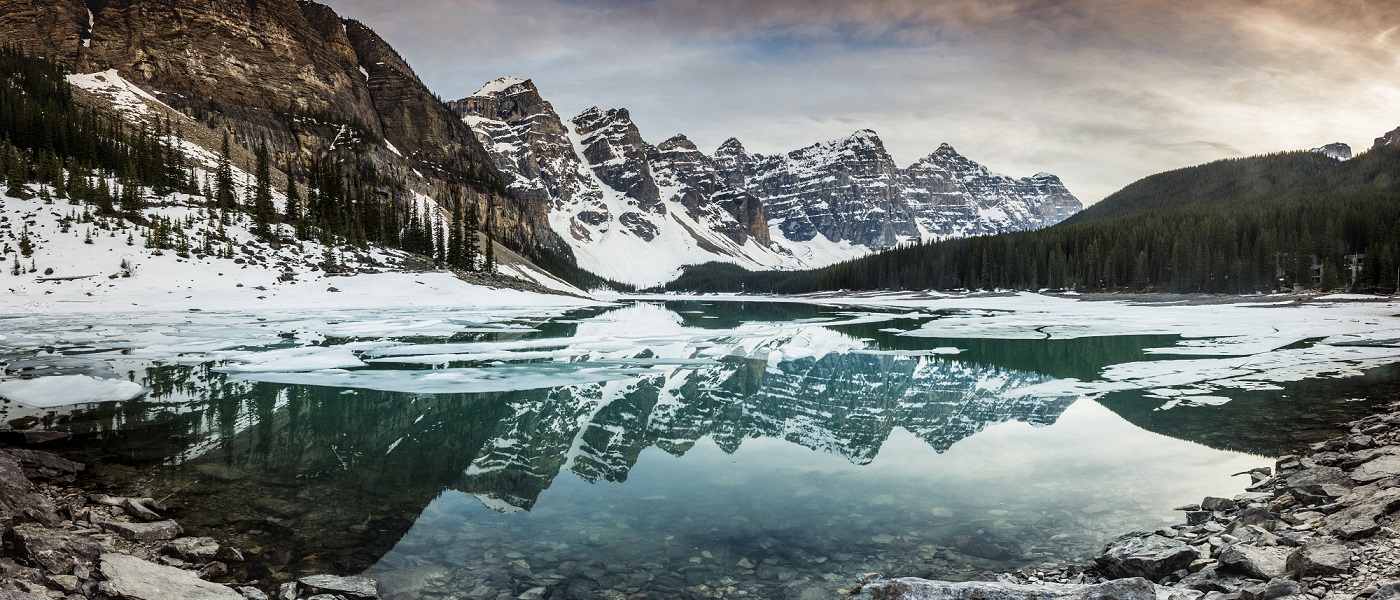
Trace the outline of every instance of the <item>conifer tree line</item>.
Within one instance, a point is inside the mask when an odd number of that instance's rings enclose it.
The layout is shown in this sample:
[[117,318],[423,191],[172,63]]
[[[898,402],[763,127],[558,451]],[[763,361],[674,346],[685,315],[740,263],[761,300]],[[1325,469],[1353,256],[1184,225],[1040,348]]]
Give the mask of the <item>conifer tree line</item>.
[[1241,294],[1295,288],[1396,293],[1400,266],[1400,148],[1380,147],[1344,163],[1313,153],[1291,153],[1226,161],[1160,174],[1131,185],[1066,222],[1044,230],[968,238],[902,247],[814,271],[750,273],[734,265],[712,263],[690,268],[666,290],[800,293],[831,290],[930,289],[942,290],[1059,289]]
[[[272,187],[272,156],[264,139],[251,144],[255,157],[251,181],[237,181],[232,163],[233,139],[225,132],[216,166],[201,179],[181,151],[180,130],[164,117],[153,127],[134,127],[76,103],[62,69],[50,61],[25,55],[20,49],[0,47],[0,172],[6,193],[18,198],[30,194],[24,186],[38,183],[42,193],[90,207],[95,218],[124,218],[150,226],[156,249],[178,249],[188,245],[178,224],[142,215],[148,204],[147,188],[161,198],[176,192],[204,197],[211,212],[218,217],[219,231],[238,220],[247,218],[255,235],[270,240],[279,237],[278,226],[285,224],[297,239],[365,247],[374,244],[420,254],[438,265],[468,271],[494,271],[490,224],[483,223],[473,201],[453,196],[454,215],[449,223],[407,194],[407,183],[382,176],[371,169],[348,166],[331,155],[317,156],[308,170],[282,165],[288,176],[284,206],[279,212]],[[194,246],[208,254],[223,255],[220,245],[229,241],[222,233],[219,240],[206,240]],[[295,181],[298,174],[304,181],[305,195]],[[481,236],[487,241],[484,253],[479,247]],[[399,206],[409,207],[401,218]]]

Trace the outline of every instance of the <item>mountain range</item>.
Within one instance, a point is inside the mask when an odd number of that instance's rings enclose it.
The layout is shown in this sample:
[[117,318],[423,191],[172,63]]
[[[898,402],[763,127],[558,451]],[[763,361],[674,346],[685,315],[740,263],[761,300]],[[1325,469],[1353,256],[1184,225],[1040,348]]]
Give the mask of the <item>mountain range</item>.
[[[138,0],[25,2],[0,5],[0,33],[8,42],[78,73],[109,72],[161,105],[155,118],[173,117],[183,137],[214,153],[224,132],[231,133],[236,167],[252,172],[252,150],[267,144],[275,181],[310,182],[328,163],[376,190],[379,201],[407,215],[409,206],[427,198],[445,219],[459,206],[478,212],[507,263],[516,259],[567,272],[576,264],[612,280],[647,285],[667,282],[685,265],[719,260],[749,267],[792,269],[819,267],[904,243],[1044,227],[1075,213],[1082,206],[1057,178],[1046,173],[1019,179],[997,175],[945,145],[908,167],[898,167],[873,131],[865,130],[783,154],[754,154],[733,138],[709,154],[679,134],[657,144],[647,143],[625,109],[591,109],[564,121],[529,80],[502,77],[461,101],[441,103],[398,52],[366,25],[309,0],[155,2]],[[101,97],[84,95],[81,101],[113,113],[123,108]],[[132,125],[155,123],[126,114]]]
[[1056,176],[1045,173],[1019,179],[996,174],[944,144],[914,164],[900,169],[873,130],[860,130],[846,137],[771,156],[749,152],[738,139],[730,138],[708,155],[683,134],[654,145],[645,140],[627,110],[591,108],[565,121],[530,80],[506,77],[489,82],[473,95],[448,103],[476,133],[515,194],[549,215],[549,226],[570,246],[582,267],[614,280],[646,285],[672,280],[681,266],[719,260],[749,267],[789,269],[814,268],[906,243],[1040,228],[1060,222],[1083,207]]

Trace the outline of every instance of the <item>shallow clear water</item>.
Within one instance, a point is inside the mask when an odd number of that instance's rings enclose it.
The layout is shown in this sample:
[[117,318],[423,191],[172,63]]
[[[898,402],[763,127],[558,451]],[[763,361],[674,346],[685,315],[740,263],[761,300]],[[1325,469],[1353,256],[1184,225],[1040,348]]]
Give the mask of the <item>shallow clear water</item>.
[[98,481],[168,500],[187,529],[228,541],[249,553],[237,576],[279,580],[308,572],[367,573],[381,580],[387,598],[498,598],[545,586],[551,598],[830,597],[866,572],[962,579],[1086,558],[1115,536],[1179,521],[1172,507],[1242,490],[1245,478],[1231,476],[1324,435],[1386,399],[1395,373],[1382,368],[1360,378],[1289,383],[1280,390],[1229,393],[1230,402],[1159,410],[1163,403],[1140,392],[1119,392],[1094,400],[1021,391],[1058,378],[1093,379],[1110,364],[1174,359],[1143,350],[1174,346],[1176,336],[1117,336],[1056,340],[931,339],[897,335],[947,313],[874,311],[798,304],[669,302],[546,314],[531,310],[441,313],[235,314],[13,320],[0,354],[7,377],[61,374],[129,378],[149,389],[137,399],[39,410],[7,401],[0,410],[10,426],[63,428],[78,435],[61,450],[91,462]]

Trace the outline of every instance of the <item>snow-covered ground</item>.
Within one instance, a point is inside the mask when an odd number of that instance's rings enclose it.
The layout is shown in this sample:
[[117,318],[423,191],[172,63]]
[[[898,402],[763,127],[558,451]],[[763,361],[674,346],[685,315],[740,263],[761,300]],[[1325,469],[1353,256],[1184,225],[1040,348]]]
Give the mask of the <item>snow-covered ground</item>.
[[[146,311],[241,310],[504,306],[576,306],[592,304],[583,298],[540,294],[468,284],[447,272],[390,272],[404,255],[395,251],[341,247],[331,250],[336,262],[355,270],[382,270],[379,274],[329,275],[319,266],[327,256],[327,247],[311,241],[273,247],[261,242],[247,230],[246,214],[224,228],[233,243],[235,258],[222,258],[197,252],[207,230],[213,227],[199,199],[175,195],[169,204],[147,209],[146,214],[195,224],[184,231],[194,249],[182,257],[173,250],[156,251],[145,247],[149,230],[109,218],[83,222],[84,207],[57,200],[52,204],[0,195],[0,249],[5,249],[3,270],[0,274],[0,315]],[[18,240],[26,226],[36,248],[32,257],[20,257]],[[24,273],[10,274],[16,256]],[[226,251],[227,243],[215,242],[215,251]]]

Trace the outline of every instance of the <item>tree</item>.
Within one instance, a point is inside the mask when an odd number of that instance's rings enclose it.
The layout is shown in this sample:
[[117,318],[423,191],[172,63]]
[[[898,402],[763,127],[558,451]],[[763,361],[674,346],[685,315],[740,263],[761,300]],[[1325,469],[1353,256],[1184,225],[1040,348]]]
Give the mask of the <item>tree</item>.
[[253,232],[259,237],[265,239],[270,238],[272,234],[272,228],[277,216],[273,201],[270,177],[270,168],[267,145],[263,140],[256,153],[255,179],[252,202],[252,207],[254,227]]
[[237,202],[234,187],[234,181],[231,163],[231,147],[230,136],[226,130],[223,137],[219,161],[217,165],[213,192],[215,206],[222,211],[229,211],[235,209]]
[[491,222],[489,211],[488,213],[485,228],[484,251],[482,271],[488,274],[494,274],[496,267],[493,232],[490,224]]
[[301,197],[294,179],[291,174],[292,172],[290,168],[287,169],[287,179],[286,202],[283,220],[287,223],[291,224],[300,232],[302,225],[302,214]]
[[129,218],[133,218],[146,208],[144,198],[141,191],[135,163],[128,162],[121,179],[122,189],[120,196],[119,205],[120,212]]
[[480,254],[478,246],[479,241],[478,232],[480,228],[480,223],[475,204],[471,203],[465,207],[465,215],[463,247],[463,268],[469,271],[477,271]]
[[28,257],[32,256],[34,250],[34,246],[29,233],[28,225],[26,224],[22,230],[21,235],[18,241],[20,252],[24,257]]

